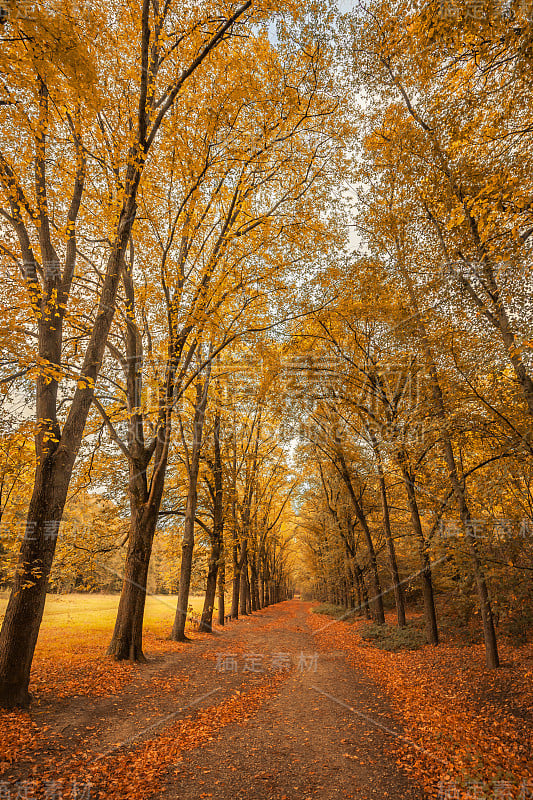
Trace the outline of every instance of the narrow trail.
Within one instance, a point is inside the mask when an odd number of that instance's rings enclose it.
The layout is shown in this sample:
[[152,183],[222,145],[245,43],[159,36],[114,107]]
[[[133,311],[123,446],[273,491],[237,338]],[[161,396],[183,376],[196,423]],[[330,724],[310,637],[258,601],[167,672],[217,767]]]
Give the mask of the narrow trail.
[[306,622],[309,605],[292,600],[272,609],[262,615],[242,622],[249,651],[262,656],[264,665],[281,660],[281,654],[288,655],[292,664],[290,673],[279,689],[244,726],[236,724],[226,727],[218,740],[187,754],[174,777],[160,796],[165,800],[213,797],[222,800],[237,798],[245,800],[303,800],[313,797],[335,800],[339,798],[392,798],[409,800],[422,797],[421,793],[410,787],[405,777],[398,769],[390,752],[390,740],[402,735],[397,722],[393,720],[385,697],[366,676],[357,674],[346,664],[342,652],[321,652]]
[[30,749],[0,775],[10,785],[33,780],[35,797],[46,797],[50,781],[64,782],[63,799],[69,799],[68,780],[91,781],[91,800],[139,799],[186,800],[209,797],[227,800],[298,800],[339,798],[421,800],[421,790],[411,786],[395,762],[393,747],[401,746],[403,732],[391,712],[386,697],[372,680],[347,665],[342,652],[322,651],[307,621],[311,604],[291,600],[235,621],[212,635],[203,635],[171,652],[156,655],[147,666],[138,667],[120,692],[103,697],[77,697],[35,703],[29,715],[40,731]]

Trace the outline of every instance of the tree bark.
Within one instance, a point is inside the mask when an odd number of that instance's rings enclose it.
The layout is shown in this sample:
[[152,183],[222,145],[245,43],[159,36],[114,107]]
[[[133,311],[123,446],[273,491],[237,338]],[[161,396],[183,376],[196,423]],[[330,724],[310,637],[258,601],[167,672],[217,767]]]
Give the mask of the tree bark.
[[248,615],[248,598],[247,594],[248,582],[248,562],[247,541],[246,538],[242,544],[242,551],[240,567],[240,615]]
[[411,474],[408,465],[407,454],[403,450],[398,453],[398,459],[406,491],[412,526],[415,537],[417,541],[420,560],[424,606],[424,617],[427,639],[430,644],[437,645],[439,640],[434,598],[431,563],[429,553],[429,545],[423,532],[414,484],[414,478]]
[[251,586],[249,574],[248,564],[245,573],[246,600],[247,614],[252,614],[251,601]]
[[203,610],[199,626],[199,631],[212,632],[212,621],[217,585],[217,581],[220,553],[221,549],[220,540],[213,538],[208,566],[208,571]]
[[341,474],[348,490],[357,519],[363,530],[368,550],[372,575],[374,596],[371,601],[374,609],[374,615],[378,624],[384,624],[385,618],[383,600],[376,555],[370,531],[363,511],[355,493],[343,453],[339,450],[337,454],[340,466]]
[[226,564],[225,566],[224,544],[222,543],[219,565],[218,578],[218,623],[223,627],[225,623],[225,572]]
[[261,573],[260,586],[260,598],[259,602],[260,604],[260,608],[264,608],[265,606],[265,582],[264,575],[265,574]]
[[[141,504],[135,511],[131,522],[128,549],[125,562],[125,570],[119,605],[112,638],[107,653],[117,660],[127,660],[139,662],[145,662],[142,643],[143,625],[147,580],[153,541],[158,519],[159,501]],[[164,478],[160,479],[164,484]]]
[[364,608],[366,619],[368,620],[372,619],[372,616],[370,608],[368,592],[362,569],[359,565],[356,568],[356,574],[357,578],[363,598]]
[[255,551],[251,553],[250,562],[250,579],[251,601],[251,611],[253,612],[259,610],[260,606],[258,585],[257,562],[257,557]]
[[269,606],[271,603],[270,595],[269,576],[268,569],[269,568],[265,567],[264,579],[263,583],[264,589],[264,607]]
[[232,553],[233,559],[233,570],[232,593],[232,602],[231,615],[233,619],[238,619],[239,613],[240,588],[241,580],[240,558],[238,544],[236,539],[237,535],[235,528],[233,532],[234,540]]
[[376,458],[378,476],[382,509],[383,523],[389,554],[389,559],[393,580],[395,601],[398,625],[400,627],[405,627],[406,623],[404,595],[400,578],[390,521],[389,507],[387,495],[386,484],[381,455],[377,439],[373,431],[369,428],[369,433]]
[[220,408],[217,402],[217,407],[215,413],[213,433],[214,454],[213,471],[213,526],[211,548],[211,552],[209,560],[207,582],[203,611],[199,627],[200,631],[212,632],[212,620],[217,584],[217,580],[221,554],[223,550],[223,529],[224,525],[223,510],[223,484],[222,463],[220,445]]
[[[135,320],[135,296],[133,280],[133,253],[129,264],[124,263],[122,275],[127,302],[126,317],[126,391],[128,407],[128,422],[127,453],[129,470],[128,491],[130,506],[130,527],[121,594],[113,634],[107,652],[117,660],[145,661],[142,644],[143,623],[148,572],[155,532],[164,489],[171,432],[171,403],[164,404],[153,455],[153,472],[149,487],[147,471],[151,456],[145,445],[143,419],[140,410],[142,402],[142,339]],[[165,396],[172,395],[175,370],[167,362]]]
[[189,484],[185,514],[178,600],[175,618],[170,638],[175,641],[188,641],[185,633],[192,568],[192,563],[194,544],[194,531],[197,503],[197,486],[202,438],[210,375],[210,365],[208,365],[207,372],[203,387],[198,380],[193,429],[193,439],[191,457],[189,465]]
[[67,494],[69,476],[59,476],[51,459],[37,467],[33,492],[30,502],[24,540],[22,544],[12,592],[7,607],[0,640],[0,704],[4,707],[27,705],[31,699],[28,687],[32,660],[45,606],[47,584],[56,546],[58,527],[57,519],[61,519]]

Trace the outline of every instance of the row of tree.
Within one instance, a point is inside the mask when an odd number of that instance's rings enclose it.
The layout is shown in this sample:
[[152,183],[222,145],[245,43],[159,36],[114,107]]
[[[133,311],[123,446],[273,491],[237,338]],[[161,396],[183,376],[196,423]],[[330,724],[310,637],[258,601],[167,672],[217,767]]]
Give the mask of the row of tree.
[[384,621],[383,597],[394,596],[399,626],[406,625],[404,588],[421,587],[427,641],[439,643],[436,596],[467,606],[481,618],[488,666],[498,667],[497,621],[525,630],[531,624],[532,518],[532,314],[531,241],[533,226],[531,54],[532,24],[524,3],[480,3],[473,7],[429,2],[422,7],[387,0],[373,3],[350,19],[345,38],[354,55],[350,67],[360,103],[356,113],[360,141],[351,176],[357,253],[339,278],[343,300],[297,332],[315,375],[314,403],[308,405],[303,458],[310,460],[312,473],[304,506],[315,508],[319,496],[321,514],[306,512],[301,523],[316,591],[322,596],[343,601],[355,591],[360,607],[370,607],[377,623]]
[[[245,335],[256,349],[260,336],[282,322],[296,281],[337,233],[328,208],[331,179],[341,160],[341,132],[333,117],[340,100],[334,86],[328,32],[331,20],[325,7],[304,15],[296,3],[245,2],[193,6],[153,0],[95,5],[48,0],[32,5],[31,15],[10,3],[0,58],[2,74],[0,175],[3,258],[8,269],[2,289],[5,407],[11,412],[22,396],[34,408],[35,464],[20,551],[0,637],[0,704],[27,703],[30,670],[66,505],[84,470],[93,493],[103,492],[115,481],[110,499],[128,520],[123,589],[110,652],[118,658],[142,658],[142,623],[146,585],[156,526],[164,514],[169,473],[178,448],[183,470],[175,485],[185,500],[178,610],[172,636],[183,638],[196,523],[208,534],[211,548],[208,589],[202,625],[209,629],[226,512],[228,502],[234,579],[233,612],[279,594],[287,579],[277,545],[279,478],[266,475],[263,411],[259,391],[250,421],[241,422],[223,401],[224,357],[240,360],[239,347]],[[207,490],[210,521],[198,511],[199,473]],[[106,436],[113,443],[112,466],[96,456]],[[210,415],[209,456],[202,461],[206,414]],[[229,429],[234,431],[232,452],[226,440]]]
[[[225,612],[224,587],[231,579],[233,616],[292,592],[295,581],[329,600],[357,602],[383,624],[387,599],[394,595],[399,625],[406,623],[406,600],[419,587],[428,642],[438,644],[442,617],[438,603],[451,596],[480,617],[489,667],[498,666],[497,624],[521,623],[530,611],[532,496],[531,247],[533,233],[531,21],[519,0],[448,7],[439,0],[424,3],[378,0],[342,16],[330,3],[215,3],[192,8],[155,0],[87,6],[46,0],[25,16],[11,3],[0,53],[2,137],[0,150],[1,248],[5,263],[2,380],[5,413],[1,507],[9,535],[2,546],[8,555],[20,548],[0,640],[0,703],[27,703],[31,663],[56,555],[72,566],[58,532],[82,497],[106,527],[94,540],[76,537],[76,548],[122,552],[124,579],[110,652],[117,658],[142,659],[142,624],[145,594],[154,547],[180,586],[173,638],[183,638],[196,542],[205,556],[207,593],[201,627],[210,630],[215,599]],[[26,515],[25,532],[17,538],[9,525]]]

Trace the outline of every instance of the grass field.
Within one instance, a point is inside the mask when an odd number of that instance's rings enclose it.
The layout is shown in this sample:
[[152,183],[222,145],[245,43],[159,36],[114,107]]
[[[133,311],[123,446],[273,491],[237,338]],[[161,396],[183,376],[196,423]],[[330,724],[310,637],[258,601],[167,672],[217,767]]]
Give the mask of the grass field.
[[[116,693],[133,678],[136,668],[129,662],[112,662],[105,655],[111,638],[119,601],[119,594],[89,594],[73,593],[64,595],[48,595],[32,667],[30,690],[40,697],[99,696]],[[148,658],[157,655],[187,648],[186,644],[173,642],[168,639],[174,619],[178,596],[172,595],[147,595],[144,622],[143,649]],[[188,603],[196,614],[200,614],[203,607],[203,596],[193,596]],[[0,596],[0,623],[3,618],[9,595],[3,592]],[[188,637],[206,636],[187,629]]]
[[[111,637],[119,601],[119,594],[91,594],[74,593],[62,595],[48,594],[46,602],[44,616],[37,646],[36,655],[50,655],[57,645],[63,652],[69,649],[77,651],[82,643],[91,640],[99,645]],[[166,638],[173,624],[177,601],[177,595],[151,595],[146,597],[145,618],[145,633],[150,637]],[[203,596],[192,596],[188,602],[196,614],[200,614],[203,607]],[[8,594],[3,592],[0,596],[0,621],[2,620],[7,606]]]

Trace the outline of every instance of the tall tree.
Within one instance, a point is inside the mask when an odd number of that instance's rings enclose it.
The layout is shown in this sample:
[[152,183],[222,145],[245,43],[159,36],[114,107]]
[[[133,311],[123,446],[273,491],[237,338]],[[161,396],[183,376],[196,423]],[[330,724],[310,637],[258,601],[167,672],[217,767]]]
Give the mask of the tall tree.
[[[129,28],[131,8],[104,7],[98,15],[79,7],[76,19],[58,5],[38,7],[34,16],[14,19],[15,34],[3,59],[7,74],[4,85],[9,97],[3,111],[13,115],[5,130],[18,140],[23,134],[24,146],[15,150],[12,137],[0,157],[0,180],[3,191],[3,216],[16,238],[8,251],[19,265],[26,284],[38,334],[38,369],[36,377],[37,461],[34,486],[15,580],[0,635],[0,703],[7,705],[28,704],[30,669],[45,603],[47,584],[70,480],[91,404],[113,318],[124,255],[137,212],[137,196],[147,158],[154,147],[162,124],[190,76],[200,67],[211,51],[220,45],[251,6],[250,0],[213,19],[209,10],[191,27],[172,2],[160,6],[145,0],[135,14],[135,25]],[[104,233],[103,270],[97,290],[88,303],[98,305],[83,356],[68,371],[77,384],[62,425],[59,413],[59,383],[65,372],[63,333],[75,277],[78,250],[77,223],[83,208],[89,160],[101,180],[99,153],[94,154],[88,140],[100,130],[105,140],[106,112],[116,120],[116,103],[126,122],[120,142],[122,156]],[[112,59],[131,69],[134,78],[121,96],[120,74],[109,80],[110,63],[105,50],[109,41],[122,41],[126,48],[123,59]],[[64,184],[65,168],[55,183],[48,164],[51,149],[68,150],[73,158],[73,188],[69,195]],[[33,164],[33,180],[27,165],[14,161],[17,152]],[[31,114],[21,113],[23,93],[25,108],[31,102]],[[118,37],[111,34],[113,24],[123,29]],[[91,85],[97,86],[96,99],[90,92]],[[108,93],[106,84],[114,81],[113,89]],[[27,40],[38,43],[29,49]]]

